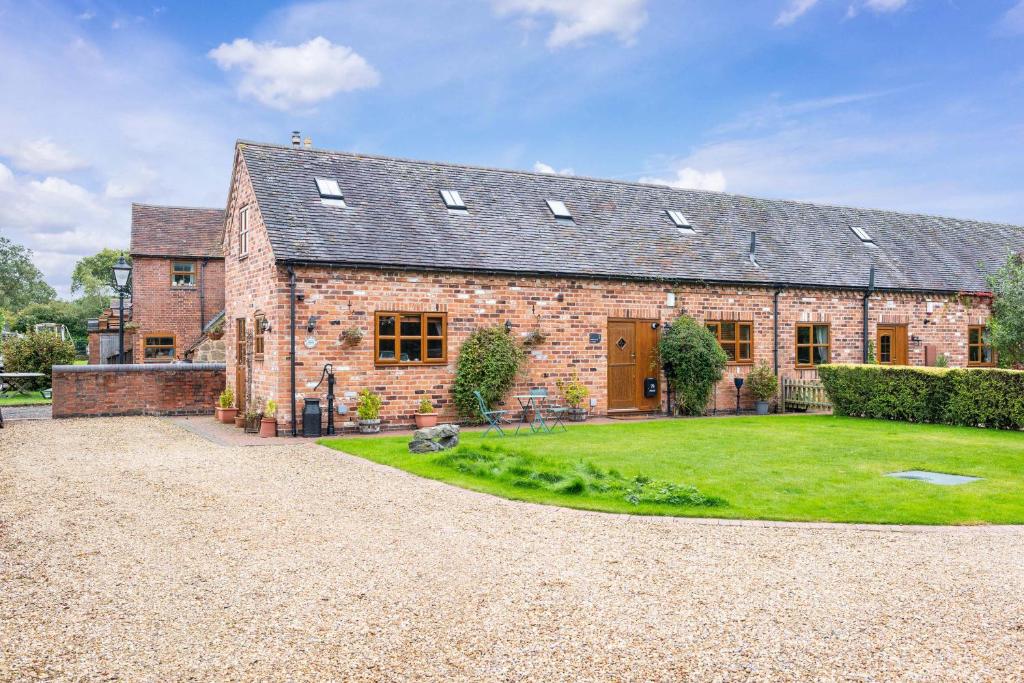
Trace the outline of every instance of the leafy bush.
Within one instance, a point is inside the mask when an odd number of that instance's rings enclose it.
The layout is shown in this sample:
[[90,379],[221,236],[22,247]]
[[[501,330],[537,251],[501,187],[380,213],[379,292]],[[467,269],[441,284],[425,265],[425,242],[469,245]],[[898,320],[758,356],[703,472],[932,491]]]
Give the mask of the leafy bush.
[[364,389],[359,394],[359,398],[357,406],[357,414],[359,419],[365,421],[375,420],[379,419],[382,400],[380,396],[368,389]]
[[526,353],[504,329],[499,327],[490,327],[477,330],[468,337],[460,351],[452,390],[454,402],[460,415],[480,419],[479,408],[473,392],[478,390],[489,407],[501,399],[511,389],[526,358]]
[[431,402],[429,398],[424,397],[420,402],[418,410],[418,414],[430,414],[434,413],[434,407]]
[[1019,254],[1010,254],[1006,263],[988,278],[988,283],[993,295],[992,314],[989,324],[992,344],[996,351],[1000,364],[1012,365],[1024,362],[1024,258]]
[[2,353],[4,360],[4,371],[9,372],[41,372],[47,377],[38,379],[31,383],[32,388],[39,389],[52,386],[52,366],[71,364],[75,358],[75,348],[72,340],[61,340],[58,335],[51,333],[31,334],[19,337],[9,337],[2,343]]
[[1024,372],[998,369],[968,368],[891,367],[864,365],[827,365],[819,367],[819,375],[837,415],[1006,429],[1021,429],[1024,425]]
[[265,405],[263,416],[267,418],[276,418],[277,404],[273,399],[268,399]]
[[779,380],[766,362],[762,361],[748,373],[747,381],[751,392],[757,401],[767,401],[777,394]]
[[945,368],[949,366],[949,362],[948,358],[945,353],[941,353],[936,356],[935,363],[935,367]]
[[230,388],[225,388],[221,393],[219,397],[219,404],[222,409],[231,408],[235,400],[233,392]]
[[681,414],[699,415],[704,413],[714,387],[721,380],[727,361],[727,356],[718,343],[713,333],[690,317],[683,315],[665,332],[659,343],[659,352],[669,382],[676,395],[676,401]]
[[726,505],[726,501],[717,497],[703,495],[693,486],[652,479],[643,475],[627,478],[615,470],[605,470],[590,462],[571,464],[561,461],[550,461],[530,453],[509,450],[492,444],[482,444],[475,447],[461,446],[435,458],[434,463],[473,477],[502,482],[523,489],[541,489],[568,496],[586,496],[598,498],[619,498],[633,505],[649,504],[679,507],[714,507]]
[[556,381],[556,386],[562,394],[567,406],[576,409],[580,408],[588,397],[590,393],[588,388],[579,379],[578,375],[574,374],[569,380],[561,380]]

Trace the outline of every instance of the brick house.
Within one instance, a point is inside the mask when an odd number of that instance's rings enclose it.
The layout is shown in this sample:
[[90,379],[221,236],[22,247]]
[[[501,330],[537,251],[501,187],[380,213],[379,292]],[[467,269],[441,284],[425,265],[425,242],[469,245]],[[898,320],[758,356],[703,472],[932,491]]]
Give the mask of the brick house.
[[198,342],[205,338],[204,331],[224,310],[224,260],[221,241],[224,230],[224,211],[220,209],[160,206],[132,204],[131,253],[132,259],[132,351],[135,362],[154,363],[182,360],[192,355]]
[[590,388],[593,414],[665,410],[665,381],[652,359],[660,330],[684,312],[707,325],[719,338],[731,361],[714,400],[721,408],[734,405],[733,377],[746,375],[755,362],[766,361],[782,376],[812,378],[821,362],[862,362],[872,344],[882,363],[925,365],[943,353],[953,367],[993,363],[983,330],[991,310],[985,275],[1024,245],[1020,227],[947,218],[754,198],[633,183],[424,162],[239,141],[236,146],[224,237],[228,383],[242,397],[275,398],[283,424],[291,422],[292,398],[324,397],[325,386],[315,387],[327,362],[336,370],[339,402],[353,410],[355,391],[369,387],[383,396],[382,418],[393,425],[408,425],[421,397],[429,397],[447,419],[454,416],[449,393],[459,349],[467,335],[481,326],[502,325],[524,339],[539,330],[546,340],[531,347],[527,367],[518,387],[548,386],[575,373]]

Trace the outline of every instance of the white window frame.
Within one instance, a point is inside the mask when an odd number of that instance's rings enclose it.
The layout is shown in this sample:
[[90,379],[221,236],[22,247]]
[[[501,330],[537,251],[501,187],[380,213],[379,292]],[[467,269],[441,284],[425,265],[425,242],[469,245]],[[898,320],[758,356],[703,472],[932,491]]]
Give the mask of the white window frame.
[[239,252],[238,253],[239,257],[246,256],[248,252],[249,223],[248,218],[249,207],[242,207],[239,212],[238,236],[239,244],[238,243]]

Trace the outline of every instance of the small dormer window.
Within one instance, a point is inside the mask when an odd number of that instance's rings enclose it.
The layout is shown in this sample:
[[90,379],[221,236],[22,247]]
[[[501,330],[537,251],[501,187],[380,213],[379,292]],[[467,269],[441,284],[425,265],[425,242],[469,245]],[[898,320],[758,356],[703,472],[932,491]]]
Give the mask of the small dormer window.
[[696,232],[688,219],[681,211],[675,210],[666,210],[666,213],[673,223],[675,227],[679,229],[681,233],[688,234]]
[[571,213],[562,201],[554,200],[546,200],[547,205],[555,218],[562,220],[567,220],[572,221],[573,217]]
[[467,213],[467,208],[459,192],[455,190],[440,190],[440,193],[447,209],[453,213]]
[[875,244],[874,240],[866,230],[858,226],[851,226],[851,229],[854,233],[863,243],[871,245]]
[[322,204],[333,206],[346,207],[341,189],[337,180],[317,177],[315,180]]

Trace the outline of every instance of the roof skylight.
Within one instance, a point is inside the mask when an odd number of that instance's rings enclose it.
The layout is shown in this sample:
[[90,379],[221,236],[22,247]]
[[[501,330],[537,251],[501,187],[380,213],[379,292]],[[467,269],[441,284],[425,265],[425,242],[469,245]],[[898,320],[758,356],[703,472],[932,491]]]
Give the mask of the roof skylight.
[[683,232],[695,232],[694,228],[685,215],[681,211],[675,210],[666,210],[667,214],[675,226]]
[[554,200],[545,200],[548,206],[555,218],[572,220],[573,216],[566,206],[562,201]]
[[455,190],[440,190],[441,196],[446,206],[450,210],[465,211],[467,208],[459,192]]
[[344,197],[337,180],[317,177],[315,180],[322,203],[329,205],[336,206],[345,207]]
[[874,244],[874,240],[866,230],[858,226],[851,226],[851,229],[858,238],[863,242],[869,244]]

